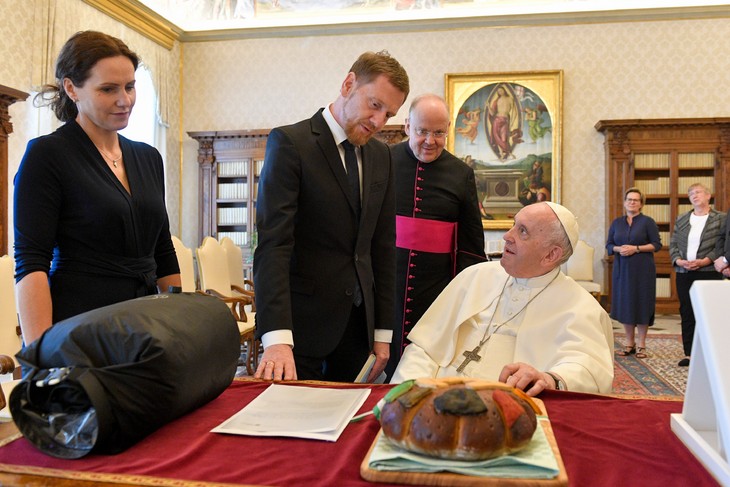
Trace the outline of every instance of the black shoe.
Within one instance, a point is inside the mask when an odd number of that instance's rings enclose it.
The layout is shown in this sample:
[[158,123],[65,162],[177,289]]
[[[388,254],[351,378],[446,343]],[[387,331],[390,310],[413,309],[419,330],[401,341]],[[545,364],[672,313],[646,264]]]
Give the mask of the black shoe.
[[684,358],[678,362],[678,366],[682,367],[686,367],[689,366],[690,362],[690,359],[688,358]]

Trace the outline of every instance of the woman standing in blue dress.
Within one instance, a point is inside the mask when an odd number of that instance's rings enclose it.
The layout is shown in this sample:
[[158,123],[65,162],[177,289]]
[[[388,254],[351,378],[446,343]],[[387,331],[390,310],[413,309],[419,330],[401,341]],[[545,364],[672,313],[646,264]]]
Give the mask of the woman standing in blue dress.
[[611,317],[622,324],[626,334],[626,345],[616,353],[622,357],[635,353],[637,358],[646,358],[646,338],[648,327],[654,324],[656,296],[656,270],[653,253],[660,250],[662,246],[657,225],[653,219],[641,213],[646,198],[638,188],[631,187],[624,194],[624,207],[627,215],[616,218],[610,225],[606,247],[608,255],[614,255],[612,278]]

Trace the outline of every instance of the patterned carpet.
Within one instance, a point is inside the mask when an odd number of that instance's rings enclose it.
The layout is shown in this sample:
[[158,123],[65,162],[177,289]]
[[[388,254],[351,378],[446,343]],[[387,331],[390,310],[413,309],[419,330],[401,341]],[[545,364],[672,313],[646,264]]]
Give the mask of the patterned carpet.
[[[627,357],[615,356],[614,366],[615,374],[613,389],[614,394],[627,395],[683,396],[685,392],[688,372],[688,367],[678,367],[677,362],[684,357],[682,347],[681,336],[666,334],[654,335],[650,333],[647,339],[647,345],[648,359],[637,359],[633,354]],[[625,342],[625,335],[621,333],[615,333],[615,350],[620,350]]]

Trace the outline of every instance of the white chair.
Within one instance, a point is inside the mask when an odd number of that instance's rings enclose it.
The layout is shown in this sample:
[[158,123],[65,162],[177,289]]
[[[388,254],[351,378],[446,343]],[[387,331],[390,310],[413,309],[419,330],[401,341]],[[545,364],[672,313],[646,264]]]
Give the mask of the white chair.
[[244,282],[243,267],[243,257],[241,248],[234,243],[232,239],[228,237],[220,238],[220,245],[225,251],[227,255],[229,274],[231,280],[231,284],[236,285],[243,288],[245,284]]
[[253,375],[258,362],[258,345],[255,339],[255,314],[252,310],[253,298],[246,293],[244,289],[237,286],[232,286],[229,273],[227,254],[215,238],[209,236],[204,238],[202,244],[196,251],[199,273],[201,291],[215,296],[228,304],[238,324],[241,343],[246,348],[246,367],[249,375]]
[[171,236],[172,240],[177,256],[180,269],[182,288],[182,292],[196,292],[196,286],[194,264],[193,254],[191,249],[185,246],[179,238],[175,236]]
[[601,290],[601,285],[593,281],[593,265],[594,249],[582,240],[579,240],[573,253],[566,264],[566,274],[572,278],[592,295],[600,302]]
[[[250,296],[254,301],[251,307],[251,312],[255,312],[255,300],[254,285],[252,281],[245,279],[243,269],[243,253],[240,247],[235,244],[229,237],[225,237],[220,240],[220,244],[226,253],[228,263],[229,275],[233,289],[239,288],[243,290],[242,294]],[[241,291],[233,291],[237,294]]]
[[10,361],[5,360],[4,366],[0,360],[0,382],[13,379],[12,373],[15,368],[16,374],[20,374],[20,369],[17,365],[17,361],[14,356],[21,349],[22,345],[15,298],[15,289],[14,274],[15,264],[13,256],[5,255],[0,258],[0,355],[5,355],[10,357]]

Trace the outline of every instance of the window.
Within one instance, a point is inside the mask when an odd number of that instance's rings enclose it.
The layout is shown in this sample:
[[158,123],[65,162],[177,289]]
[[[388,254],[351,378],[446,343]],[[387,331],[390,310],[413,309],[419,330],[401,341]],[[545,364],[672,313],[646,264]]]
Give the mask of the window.
[[129,120],[128,127],[118,132],[129,139],[146,143],[153,146],[157,147],[156,139],[159,127],[157,115],[157,99],[150,72],[146,67],[140,65],[136,72],[136,102]]
[[161,123],[157,114],[157,97],[150,72],[147,67],[140,65],[136,72],[136,101],[127,127],[119,132],[126,138],[136,141],[144,142],[156,148],[162,156],[166,172],[166,136],[165,125]]

